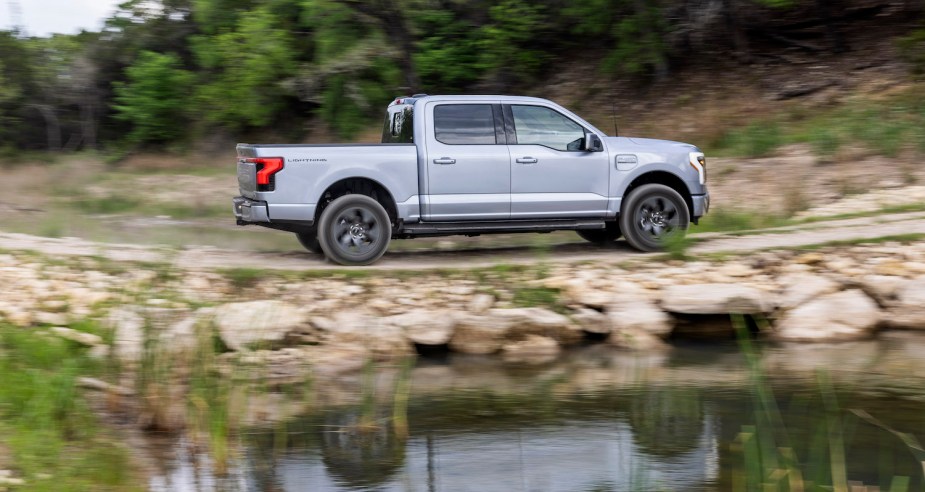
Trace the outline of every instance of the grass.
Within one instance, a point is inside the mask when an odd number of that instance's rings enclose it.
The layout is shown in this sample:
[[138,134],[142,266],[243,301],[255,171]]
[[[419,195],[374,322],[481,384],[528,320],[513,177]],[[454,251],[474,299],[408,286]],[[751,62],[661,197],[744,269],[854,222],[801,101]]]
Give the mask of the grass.
[[101,424],[84,399],[75,382],[77,376],[98,374],[102,368],[84,355],[85,349],[63,340],[41,337],[27,331],[0,323],[0,433],[3,437],[3,445],[9,450],[15,475],[24,479],[27,484],[16,490],[53,491],[111,490],[144,490],[135,481],[127,450]]
[[897,156],[907,145],[920,153],[925,151],[925,98],[921,96],[922,87],[916,87],[901,94],[879,100],[871,98],[856,99],[835,108],[810,113],[804,110],[795,110],[762,120],[754,121],[743,127],[730,129],[707,146],[710,154],[733,157],[762,157],[770,155],[781,146],[799,143],[809,144],[817,156],[830,159],[846,144],[858,145],[876,154],[891,157]]

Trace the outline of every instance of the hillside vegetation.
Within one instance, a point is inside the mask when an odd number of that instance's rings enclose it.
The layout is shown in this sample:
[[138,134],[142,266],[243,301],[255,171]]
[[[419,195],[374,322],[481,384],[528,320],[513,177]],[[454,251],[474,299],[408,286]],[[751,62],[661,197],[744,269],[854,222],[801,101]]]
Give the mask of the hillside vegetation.
[[[869,0],[592,0],[584,2],[505,0],[130,0],[120,5],[101,31],[37,38],[19,29],[0,31],[0,146],[10,154],[18,150],[141,149],[185,150],[202,143],[216,148],[244,138],[303,141],[318,137],[353,139],[375,127],[384,105],[397,95],[415,93],[525,93],[552,97],[585,112],[595,122],[609,129],[611,104],[619,100],[622,120],[633,129],[645,129],[629,101],[642,101],[645,120],[667,125],[700,117],[697,100],[718,100],[741,86],[762,86],[774,102],[803,97],[839,83],[841,72],[828,73],[820,86],[814,64],[837,62],[849,69],[908,74],[925,72],[925,34],[920,21],[925,2]],[[807,141],[806,131],[779,131],[782,121],[761,121],[762,114],[746,108],[738,118],[760,122],[733,135],[699,129],[717,147],[759,156],[777,142]],[[840,128],[811,139],[821,152],[830,152],[840,139],[855,137],[855,129]],[[910,136],[898,126],[885,129],[885,151],[893,152],[892,139]],[[904,119],[920,122],[921,107],[913,105]],[[719,113],[725,121],[737,121],[728,111]],[[662,107],[645,107],[652,100],[662,100]],[[690,106],[688,119],[676,115]]]

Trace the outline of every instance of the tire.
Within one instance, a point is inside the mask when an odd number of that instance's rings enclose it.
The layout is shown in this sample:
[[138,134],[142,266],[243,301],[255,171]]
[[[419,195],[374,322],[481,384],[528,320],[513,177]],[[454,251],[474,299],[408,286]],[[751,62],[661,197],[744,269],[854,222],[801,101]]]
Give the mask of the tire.
[[308,251],[315,254],[323,254],[317,235],[316,229],[305,232],[300,232],[295,234],[300,244]]
[[600,245],[605,245],[615,241],[622,236],[619,223],[615,221],[613,222],[607,222],[605,229],[597,229],[577,230],[576,232],[581,238],[586,240],[586,241]]
[[633,247],[641,251],[649,252],[662,250],[666,239],[676,234],[684,234],[689,227],[690,213],[683,197],[675,190],[667,186],[659,184],[647,184],[634,189],[624,200],[619,223],[627,242]]
[[348,194],[335,199],[325,208],[320,217],[317,236],[322,250],[327,257],[338,264],[349,266],[369,265],[379,259],[387,250],[391,236],[391,224],[387,212],[378,202],[366,195]]

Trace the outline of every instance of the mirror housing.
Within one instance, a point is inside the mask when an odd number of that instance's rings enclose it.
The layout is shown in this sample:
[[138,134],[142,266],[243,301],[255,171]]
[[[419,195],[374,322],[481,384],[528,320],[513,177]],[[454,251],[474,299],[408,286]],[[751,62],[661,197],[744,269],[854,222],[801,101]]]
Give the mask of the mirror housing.
[[599,136],[593,133],[586,133],[585,136],[582,147],[582,150],[589,152],[603,152],[603,144]]

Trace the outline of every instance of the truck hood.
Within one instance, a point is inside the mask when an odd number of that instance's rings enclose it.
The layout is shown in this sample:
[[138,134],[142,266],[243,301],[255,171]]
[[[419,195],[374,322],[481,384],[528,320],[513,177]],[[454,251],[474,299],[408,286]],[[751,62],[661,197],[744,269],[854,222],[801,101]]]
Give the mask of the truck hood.
[[683,150],[690,152],[695,152],[699,151],[696,146],[686,143],[675,141],[656,139],[633,137],[610,137],[619,141],[628,142],[636,145],[649,147],[651,149],[662,148],[660,149]]

